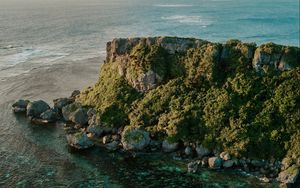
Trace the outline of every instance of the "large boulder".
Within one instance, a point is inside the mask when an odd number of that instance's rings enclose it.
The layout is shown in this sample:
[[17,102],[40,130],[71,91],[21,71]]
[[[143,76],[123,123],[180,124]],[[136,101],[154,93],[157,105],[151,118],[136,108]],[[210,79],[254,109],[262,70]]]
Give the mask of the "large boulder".
[[46,120],[44,121],[48,123],[54,122],[58,119],[58,115],[57,111],[56,111],[53,109],[49,109],[47,110],[40,115],[40,117],[42,120]]
[[209,155],[211,153],[209,149],[208,149],[202,145],[200,145],[195,148],[195,149],[197,153],[197,154],[199,157],[203,157]]
[[27,106],[27,116],[29,116],[35,118],[39,118],[41,114],[49,109],[50,109],[50,107],[46,102],[42,100],[37,100],[39,101],[34,101],[29,103]]
[[88,123],[88,117],[86,112],[87,111],[82,108],[79,108],[71,114],[69,118],[71,121],[75,123],[80,125],[84,125]]
[[81,105],[78,103],[72,103],[68,105],[67,105],[62,108],[62,114],[65,121],[71,121],[75,123],[83,125],[87,123],[88,119],[87,112],[86,114],[86,110],[82,109]]
[[212,157],[208,159],[208,163],[209,167],[213,169],[217,169],[221,168],[222,164],[222,159],[219,157]]
[[162,149],[163,151],[168,153],[169,152],[173,152],[177,150],[179,145],[177,142],[172,142],[174,143],[167,141],[169,140],[164,140],[162,144]]
[[124,149],[127,150],[141,150],[148,146],[151,140],[148,132],[141,130],[137,128],[126,127],[123,131],[122,133],[122,137],[121,141]]
[[54,107],[61,110],[62,108],[69,104],[73,103],[74,101],[74,100],[67,98],[57,98],[59,99],[55,99],[53,100],[54,106]]
[[87,134],[83,132],[77,132],[79,133],[72,134],[68,134],[67,137],[68,144],[72,147],[76,148],[77,149],[86,149],[92,147],[94,145],[92,141],[88,138]]
[[298,177],[299,179],[300,168],[296,165],[294,165],[290,167],[283,171],[279,173],[277,180],[280,182],[288,184],[294,184],[296,181]]
[[26,112],[27,105],[28,105],[30,101],[29,100],[25,100],[21,99],[12,104],[12,108],[13,112],[17,113],[22,112]]

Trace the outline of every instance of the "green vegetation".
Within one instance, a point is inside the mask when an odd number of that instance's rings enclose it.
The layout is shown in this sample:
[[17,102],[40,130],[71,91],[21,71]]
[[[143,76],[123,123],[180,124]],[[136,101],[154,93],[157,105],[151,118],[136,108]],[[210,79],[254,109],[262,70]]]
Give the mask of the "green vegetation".
[[[264,74],[258,72],[251,66],[256,46],[255,44],[242,43],[237,40],[230,40],[224,45],[213,43],[204,43],[197,48],[192,48],[183,52],[171,54],[158,45],[149,45],[143,41],[134,47],[128,55],[128,62],[125,66],[130,77],[118,75],[118,67],[124,63],[120,61],[107,63],[102,66],[99,80],[95,86],[83,92],[77,100],[84,105],[96,107],[101,121],[104,125],[120,127],[120,126],[139,127],[150,132],[151,136],[157,139],[168,139],[172,141],[182,141],[199,142],[208,148],[224,150],[235,156],[245,156],[255,158],[282,158],[286,156],[299,165],[300,151],[300,75],[299,47],[285,47],[271,43],[260,46],[259,50],[271,54],[275,57],[279,56],[294,69],[284,72],[277,69],[271,69]],[[136,90],[130,79],[136,79],[142,74],[150,70],[162,77],[159,86],[145,93],[141,93]],[[264,70],[271,66],[264,63]]]

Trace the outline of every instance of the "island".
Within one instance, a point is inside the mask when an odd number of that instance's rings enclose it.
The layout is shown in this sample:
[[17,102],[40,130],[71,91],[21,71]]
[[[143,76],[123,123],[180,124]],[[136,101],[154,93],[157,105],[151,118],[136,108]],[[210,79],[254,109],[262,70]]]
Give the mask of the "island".
[[254,43],[245,43],[238,40],[230,40],[225,43],[219,43],[193,38],[165,37],[149,37],[147,38],[124,38],[114,39],[107,43],[107,56],[105,62],[101,65],[99,78],[96,84],[81,91],[74,91],[70,97],[54,99],[52,108],[44,100],[32,101],[21,99],[15,102],[12,106],[14,113],[24,113],[34,123],[40,125],[61,122],[66,130],[66,140],[70,146],[79,150],[91,148],[95,145],[102,146],[111,151],[126,151],[134,157],[136,152],[152,152],[173,153],[177,159],[189,159],[187,165],[187,173],[194,173],[201,168],[224,169],[239,168],[250,173],[254,171],[262,182],[278,181],[286,186],[300,186],[300,52],[300,48],[269,43],[258,45]]

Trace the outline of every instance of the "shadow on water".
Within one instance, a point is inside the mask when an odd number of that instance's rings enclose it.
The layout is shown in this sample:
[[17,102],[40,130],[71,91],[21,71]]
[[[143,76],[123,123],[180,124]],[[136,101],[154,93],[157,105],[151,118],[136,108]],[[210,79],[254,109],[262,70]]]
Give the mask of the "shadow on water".
[[133,159],[132,155],[120,152],[110,152],[103,148],[97,147],[82,151],[76,151],[67,146],[67,144],[63,127],[53,124],[54,125],[40,126],[31,124],[24,115],[13,115],[8,109],[8,105],[1,109],[7,109],[0,115],[5,123],[0,128],[7,131],[8,135],[1,136],[0,152],[1,156],[0,169],[0,186],[9,187],[84,187],[123,187],[127,188],[144,187],[151,187],[155,188],[160,187],[229,187],[274,187],[271,185],[266,185],[258,183],[257,179],[246,176],[242,176],[240,172],[236,171],[221,171],[217,172],[204,169],[195,174],[188,174],[186,171],[186,162],[171,160],[171,156],[163,155],[156,153],[138,153]]

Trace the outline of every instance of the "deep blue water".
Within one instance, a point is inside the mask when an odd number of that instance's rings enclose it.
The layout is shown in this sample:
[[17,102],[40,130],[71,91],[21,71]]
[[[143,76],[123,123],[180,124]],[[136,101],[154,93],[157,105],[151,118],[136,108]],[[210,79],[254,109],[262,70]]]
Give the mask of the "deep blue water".
[[81,0],[0,0],[0,71],[21,63],[52,63],[69,60],[78,60],[105,55],[105,43],[115,37],[155,36],[162,35],[200,38],[224,43],[227,39],[235,38],[245,41],[255,42],[259,44],[270,41],[281,44],[300,46],[299,41],[299,0],[191,0],[187,1],[179,0]]

